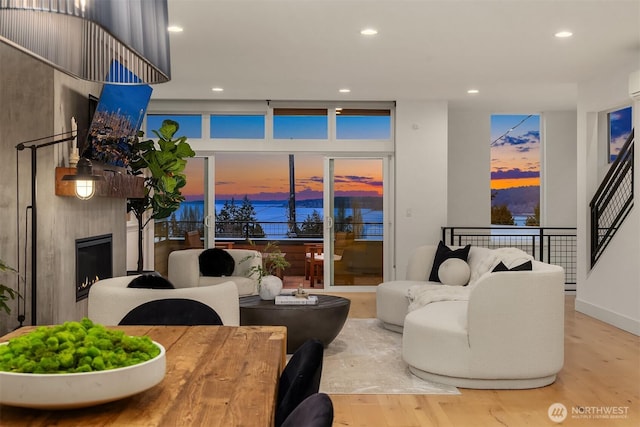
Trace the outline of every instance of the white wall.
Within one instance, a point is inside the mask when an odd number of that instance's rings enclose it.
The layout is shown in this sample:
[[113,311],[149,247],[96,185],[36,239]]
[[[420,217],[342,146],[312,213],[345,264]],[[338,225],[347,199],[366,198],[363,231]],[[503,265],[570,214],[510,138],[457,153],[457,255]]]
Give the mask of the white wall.
[[576,142],[577,135],[576,124],[576,111],[555,111],[542,113],[541,126],[541,137],[542,141],[541,160],[541,225],[551,227],[576,227],[576,211],[577,207],[576,184],[577,177]]
[[395,194],[395,230],[396,234],[395,251],[396,279],[405,278],[407,260],[412,251],[418,246],[426,244],[437,244],[441,237],[440,227],[447,224],[447,192],[448,188],[447,153],[447,118],[448,114],[446,102],[403,101],[396,102]]
[[[448,163],[448,226],[470,226],[485,227],[490,226],[490,154],[490,125],[492,112],[474,111],[449,111]],[[576,147],[576,111],[552,111],[541,113],[541,206],[542,226],[576,227]]]
[[[640,219],[637,202],[625,222],[593,269],[590,268],[590,255],[589,240],[590,236],[589,203],[599,184],[598,175],[600,144],[598,137],[599,132],[606,123],[598,123],[598,112],[631,102],[628,93],[628,75],[637,69],[637,63],[619,67],[610,74],[579,85],[578,118],[577,134],[578,138],[577,155],[578,243],[576,310],[587,314],[640,336]],[[634,102],[635,125],[637,129],[640,106],[640,102]],[[636,155],[634,167],[636,171],[640,170],[640,161]],[[638,194],[638,183],[636,178],[635,189],[636,199]]]
[[490,225],[491,218],[490,177],[490,113],[474,111],[467,112],[459,111],[449,111],[448,144],[448,218],[447,226],[469,226],[486,227]]

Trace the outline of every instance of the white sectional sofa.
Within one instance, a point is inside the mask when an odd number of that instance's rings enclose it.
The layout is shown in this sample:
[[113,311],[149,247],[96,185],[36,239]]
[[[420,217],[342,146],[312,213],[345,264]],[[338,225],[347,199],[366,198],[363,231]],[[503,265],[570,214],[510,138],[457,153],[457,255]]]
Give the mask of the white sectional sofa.
[[[564,273],[562,267],[531,260],[532,271],[491,272],[500,260],[501,252],[479,247],[471,247],[468,262],[471,272],[470,284],[465,287],[453,287],[427,282],[437,246],[418,247],[411,257],[407,271],[407,280],[388,282],[379,285],[377,293],[377,315],[385,327],[403,333],[403,358],[414,374],[425,379],[466,388],[514,389],[539,387],[552,383],[562,367],[564,358]],[[429,297],[427,288],[435,288],[436,297]],[[447,288],[451,288],[451,298],[447,298]]]
[[217,277],[200,275],[199,256],[206,249],[186,249],[170,252],[168,259],[168,280],[177,288],[209,286],[231,281],[237,285],[239,296],[253,295],[258,293],[258,284],[257,275],[252,276],[251,271],[252,267],[262,265],[262,257],[259,251],[244,249],[225,249],[233,258],[235,262],[235,268],[231,276],[225,276]]

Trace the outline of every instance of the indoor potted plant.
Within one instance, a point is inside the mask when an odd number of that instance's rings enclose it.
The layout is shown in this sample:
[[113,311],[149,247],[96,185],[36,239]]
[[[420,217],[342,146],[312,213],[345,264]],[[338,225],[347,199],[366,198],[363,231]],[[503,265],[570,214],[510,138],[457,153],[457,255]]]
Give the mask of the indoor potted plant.
[[[138,226],[138,254],[137,273],[143,272],[143,230],[152,219],[163,219],[168,217],[179,208],[181,202],[185,200],[181,193],[181,189],[185,186],[186,182],[184,171],[186,164],[186,158],[195,156],[195,152],[190,147],[185,136],[174,138],[175,133],[179,130],[179,124],[172,120],[164,120],[160,128],[152,131],[158,138],[157,146],[153,140],[139,141],[139,137],[135,139],[129,164],[132,175],[140,175],[145,173],[145,194],[144,198],[127,199],[127,212],[132,212],[136,218]],[[150,211],[149,215],[145,216],[146,211]]]
[[[283,285],[282,279],[278,275],[282,275],[283,271],[291,265],[285,258],[285,256],[275,242],[269,242],[264,249],[262,253],[263,261],[262,265],[254,266],[250,268],[250,276],[257,277],[258,283],[258,289],[261,299],[266,300],[272,300],[279,294],[282,289]],[[243,261],[251,257],[246,257]]]
[[[8,306],[7,301],[15,299],[16,297],[20,297],[19,293],[13,289],[1,283],[0,284],[0,310],[4,310],[7,314],[11,314],[11,308]],[[16,270],[9,266],[2,260],[0,258],[0,271],[5,271],[16,272]]]

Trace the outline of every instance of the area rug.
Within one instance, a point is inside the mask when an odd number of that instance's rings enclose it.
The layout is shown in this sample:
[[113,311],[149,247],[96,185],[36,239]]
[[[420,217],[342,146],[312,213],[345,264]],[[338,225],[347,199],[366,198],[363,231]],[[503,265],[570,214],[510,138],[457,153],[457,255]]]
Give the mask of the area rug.
[[348,319],[341,332],[331,344],[324,351],[323,367],[320,391],[330,394],[461,394],[456,387],[425,381],[411,374],[406,363],[401,358],[401,334],[384,329],[378,319]]

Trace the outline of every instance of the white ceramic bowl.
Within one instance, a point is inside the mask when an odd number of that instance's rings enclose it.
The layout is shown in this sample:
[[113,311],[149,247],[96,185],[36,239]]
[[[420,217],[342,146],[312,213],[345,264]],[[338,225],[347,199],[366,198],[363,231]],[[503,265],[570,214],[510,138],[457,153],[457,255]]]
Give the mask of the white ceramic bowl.
[[80,373],[50,374],[17,373],[0,371],[0,403],[12,406],[43,409],[66,409],[92,406],[124,398],[141,392],[154,386],[163,380],[166,370],[165,348],[160,343],[154,342],[161,350],[159,355],[152,359],[139,364],[110,370]]

